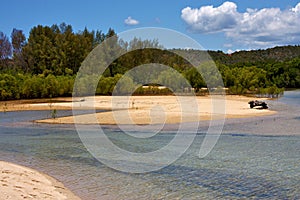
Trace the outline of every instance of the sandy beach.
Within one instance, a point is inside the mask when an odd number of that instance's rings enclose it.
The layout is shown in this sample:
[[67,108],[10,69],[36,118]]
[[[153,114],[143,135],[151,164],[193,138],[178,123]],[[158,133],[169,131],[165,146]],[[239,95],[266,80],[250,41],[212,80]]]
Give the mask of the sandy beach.
[[70,191],[66,188],[65,188],[63,184],[52,178],[47,175],[41,173],[29,168],[14,164],[2,161],[0,161],[0,168],[1,172],[0,177],[1,186],[0,189],[1,199],[6,200],[33,199],[61,200],[68,199],[77,200],[81,199],[75,195]]
[[[199,96],[195,97],[187,96],[178,97],[174,96],[133,96],[129,97],[113,96],[115,97],[107,96],[86,97],[75,99],[72,103],[72,98],[63,98],[57,99],[52,103],[47,102],[25,103],[27,102],[6,104],[6,111],[19,110],[58,110],[62,109],[87,110],[91,109],[104,110],[107,111],[95,114],[76,115],[76,123],[83,124],[104,124],[108,125],[117,124],[153,124],[190,122],[215,119],[228,118],[240,118],[251,117],[275,114],[277,112],[267,109],[250,109],[248,102],[258,98],[233,95],[221,96],[223,97]],[[45,119],[35,121],[41,123],[57,123],[70,124],[74,123],[74,116],[68,116],[66,117]],[[258,99],[262,101],[267,99]]]

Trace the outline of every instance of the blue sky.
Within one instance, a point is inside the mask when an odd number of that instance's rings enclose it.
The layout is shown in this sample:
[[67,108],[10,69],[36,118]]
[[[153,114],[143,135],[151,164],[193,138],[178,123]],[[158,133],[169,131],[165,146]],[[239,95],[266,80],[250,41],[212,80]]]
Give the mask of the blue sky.
[[111,27],[118,33],[135,28],[148,27],[160,27],[175,30],[187,35],[201,44],[205,49],[216,50],[221,50],[225,52],[229,52],[237,50],[260,49],[268,48],[278,45],[300,45],[300,7],[299,0],[253,0],[249,1],[241,0],[223,1],[217,0],[213,1],[203,0],[153,0],[149,1],[135,0],[108,0],[104,1],[80,0],[11,0],[1,1],[0,24],[0,30],[9,36],[13,28],[22,29],[27,37],[31,28],[39,24],[46,25],[59,24],[63,22],[72,25],[75,32],[83,29],[86,27],[90,30],[101,30],[105,33]]

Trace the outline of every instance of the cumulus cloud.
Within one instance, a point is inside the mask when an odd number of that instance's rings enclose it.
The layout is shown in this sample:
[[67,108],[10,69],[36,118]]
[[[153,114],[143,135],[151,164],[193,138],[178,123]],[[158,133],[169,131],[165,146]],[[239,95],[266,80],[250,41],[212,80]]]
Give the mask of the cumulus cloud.
[[300,3],[298,3],[295,8],[290,9],[294,12],[300,12]]
[[262,47],[286,44],[299,44],[300,40],[300,2],[293,8],[286,10],[282,10],[278,8],[264,8],[259,10],[255,9],[248,9],[243,13],[237,11],[237,5],[232,2],[226,2],[218,7],[209,6],[205,6],[198,8],[193,8],[187,7],[181,10],[181,17],[186,23],[189,30],[196,33],[207,33],[224,32],[226,36],[234,42],[245,44],[249,46],[258,46]]
[[220,6],[216,8],[212,6],[204,6],[198,9],[198,8],[193,9],[189,7],[187,7],[182,10],[182,14],[181,16],[183,20],[187,23],[189,29],[194,32],[206,33],[209,32],[216,32],[228,29],[233,27],[237,25],[238,22],[237,15],[239,15],[236,4],[231,2],[225,2]]
[[135,19],[134,19],[130,16],[124,20],[124,23],[127,25],[135,25],[139,24],[139,21]]

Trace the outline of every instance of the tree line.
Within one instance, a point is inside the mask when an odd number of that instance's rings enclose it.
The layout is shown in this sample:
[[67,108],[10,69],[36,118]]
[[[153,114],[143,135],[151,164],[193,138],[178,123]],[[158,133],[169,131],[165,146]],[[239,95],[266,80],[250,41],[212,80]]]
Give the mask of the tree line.
[[[94,94],[111,95],[117,83],[125,73],[137,66],[153,63],[158,63],[171,67],[181,74],[198,93],[200,88],[207,87],[206,81],[203,76],[204,71],[211,74],[209,81],[213,82],[219,80],[216,73],[210,72],[215,64],[221,73],[224,84],[230,94],[248,94],[277,95],[283,92],[283,88],[300,88],[300,46],[293,46],[277,47],[264,50],[243,51],[230,54],[226,54],[220,51],[209,51],[178,49],[164,49],[157,40],[143,40],[136,38],[130,41],[124,41],[117,38],[115,42],[118,48],[130,51],[112,62],[101,77],[91,74],[81,79],[77,89],[87,94]],[[96,46],[112,36],[116,36],[115,31],[111,28],[105,33],[101,31],[91,31],[86,28],[82,31],[74,32],[72,26],[64,23],[59,25],[45,26],[39,25],[32,28],[27,39],[22,30],[13,29],[10,38],[0,31],[0,100],[27,98],[38,98],[64,96],[71,96],[73,92],[73,86],[75,78],[84,59]],[[148,80],[152,80],[153,84],[157,83],[174,85],[174,89],[183,91],[187,84],[177,81],[176,74],[172,77],[165,73],[157,74],[150,70],[141,72],[138,76],[134,75],[128,76],[123,81],[123,89],[115,88],[124,93],[135,90],[136,94],[168,94],[172,92],[172,88],[164,90],[158,90],[155,86],[144,90],[140,84]],[[188,60],[201,60],[195,68]],[[95,90],[91,91],[90,86],[92,81],[97,81]],[[181,55],[189,58],[187,61]]]

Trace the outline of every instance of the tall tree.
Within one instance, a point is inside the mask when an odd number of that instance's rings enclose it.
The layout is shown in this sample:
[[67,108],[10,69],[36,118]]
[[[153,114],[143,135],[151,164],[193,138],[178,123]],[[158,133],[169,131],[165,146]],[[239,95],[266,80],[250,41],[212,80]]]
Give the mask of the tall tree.
[[101,31],[97,30],[95,34],[93,44],[93,48],[97,46],[98,44],[102,43],[105,39],[105,34],[101,32],[103,31]]
[[116,35],[116,32],[111,28],[110,27],[105,37],[108,38]]
[[25,59],[28,65],[32,70],[34,74],[43,73],[46,69],[50,70],[52,66],[53,62],[53,59],[55,55],[54,43],[55,39],[55,34],[51,28],[47,26],[43,27],[45,26],[38,25],[38,26],[31,29],[30,34],[28,40],[28,42],[24,48]]
[[24,35],[22,30],[19,30],[14,28],[11,34],[11,39],[12,43],[13,53],[14,55],[17,54],[21,53],[22,49],[25,45],[26,43],[26,39],[25,35]]
[[26,38],[22,30],[19,30],[14,28],[11,34],[12,47],[13,51],[13,58],[15,67],[19,67],[24,70],[28,70],[26,68],[26,66],[22,52],[22,50],[26,43]]
[[6,67],[8,63],[7,64],[7,60],[11,57],[12,51],[12,46],[7,36],[2,32],[0,32],[0,64],[4,66],[1,67]]
[[106,37],[106,40],[103,45],[106,47],[104,48],[105,54],[105,60],[107,63],[105,64],[109,64],[109,67],[108,67],[110,74],[111,77],[114,77],[115,73],[116,74],[114,69],[116,68],[117,64],[115,61],[111,63],[109,63],[109,62],[111,58],[116,56],[120,50],[121,48],[118,43],[119,41],[118,37],[114,30],[111,28],[109,28],[109,29],[105,37]]

